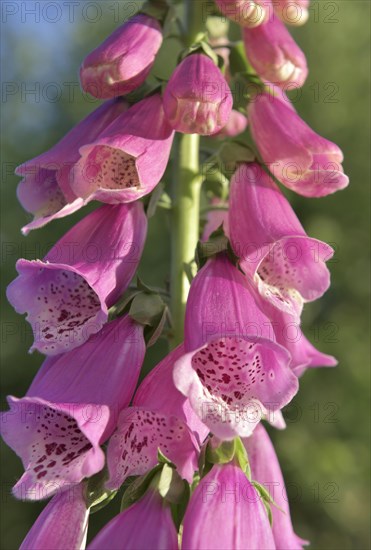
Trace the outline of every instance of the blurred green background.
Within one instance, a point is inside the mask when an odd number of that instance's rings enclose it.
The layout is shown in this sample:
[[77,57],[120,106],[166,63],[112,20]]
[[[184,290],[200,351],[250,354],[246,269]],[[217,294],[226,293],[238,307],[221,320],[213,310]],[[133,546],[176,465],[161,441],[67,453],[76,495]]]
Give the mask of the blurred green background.
[[[304,226],[311,235],[331,243],[336,248],[336,256],[330,263],[332,287],[322,300],[306,307],[304,321],[305,334],[323,351],[339,357],[337,369],[314,369],[303,377],[299,394],[286,411],[288,430],[272,433],[288,487],[295,529],[300,536],[311,541],[313,549],[369,549],[369,346],[369,265],[367,252],[369,243],[369,117],[369,27],[370,5],[369,1],[345,0],[312,2],[311,19],[305,27],[292,30],[295,38],[307,54],[310,71],[308,80],[296,99],[295,105],[302,117],[319,133],[339,144],[345,153],[344,167],[351,180],[349,189],[320,200],[290,196]],[[2,175],[1,192],[2,290],[15,277],[14,265],[18,257],[42,257],[54,241],[87,211],[56,222],[26,238],[21,236],[20,227],[29,219],[16,200],[17,177],[12,174],[16,165],[46,150],[98,103],[80,93],[78,83],[78,68],[83,57],[133,11],[134,2],[19,2],[2,2]],[[42,361],[39,354],[27,355],[31,339],[29,327],[4,300],[1,321],[2,377],[1,382],[3,406],[5,394],[23,396]],[[10,494],[10,489],[22,471],[20,460],[2,444],[1,493],[2,548],[7,550],[18,547],[44,504],[19,503]],[[150,235],[141,269],[143,280],[150,284],[163,285],[169,274],[169,225],[165,211],[159,211],[150,223]],[[148,354],[145,368],[150,369],[166,352],[166,342],[161,341]],[[109,508],[93,517],[91,533],[95,533],[119,504],[117,499]]]

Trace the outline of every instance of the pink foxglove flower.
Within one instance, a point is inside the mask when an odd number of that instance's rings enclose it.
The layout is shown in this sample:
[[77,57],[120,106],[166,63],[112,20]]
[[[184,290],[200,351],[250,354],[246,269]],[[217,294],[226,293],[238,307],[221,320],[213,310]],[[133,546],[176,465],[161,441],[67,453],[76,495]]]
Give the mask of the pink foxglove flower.
[[307,197],[323,197],[346,187],[350,181],[344,173],[342,165],[343,153],[337,145],[318,135],[298,116],[293,107],[281,99],[267,93],[263,93],[257,96],[248,106],[248,116],[252,134],[264,162],[276,178],[287,187],[300,194]]
[[129,476],[146,474],[150,470],[158,463],[158,449],[176,465],[180,475],[191,483],[194,473],[197,469],[197,461],[199,448],[197,441],[188,428],[184,421],[175,416],[171,416],[145,407],[131,407],[121,412],[119,417],[117,429],[109,441],[107,452],[107,460],[109,472],[109,478],[105,486],[111,490],[118,489]]
[[124,111],[128,108],[128,103],[120,99],[106,102],[69,131],[57,144],[48,151],[31,160],[24,163],[16,169],[16,174],[23,177],[17,192],[19,201],[26,210],[34,215],[34,220],[21,230],[26,235],[29,231],[43,226],[52,220],[67,216],[83,206],[85,202],[80,198],[76,197],[69,184],[70,179],[69,175],[73,166],[80,158],[79,148],[86,143],[94,141],[100,133]]
[[[222,199],[218,197],[213,197],[210,202],[210,209],[207,215],[206,224],[203,231],[202,237],[202,241],[208,241],[212,233],[222,226],[225,234],[227,237],[229,232],[228,224],[229,220],[228,211],[228,203]],[[216,249],[215,252],[219,252]]]
[[214,0],[222,14],[234,21],[241,26],[251,28],[261,25],[268,17],[271,9],[271,0]]
[[330,275],[325,263],[333,256],[333,249],[328,245],[318,240],[308,237],[287,200],[272,180],[257,163],[240,164],[232,179],[231,186],[229,220],[230,236],[233,249],[241,261],[241,266],[247,275],[253,279],[263,297],[280,309],[299,318],[304,303],[315,300],[321,297],[330,285]]
[[332,356],[323,353],[316,349],[305,336],[301,329],[299,320],[294,318],[289,314],[276,307],[271,303],[266,300],[262,299],[260,306],[264,312],[269,318],[273,326],[276,342],[286,348],[291,356],[290,367],[297,377],[301,376],[308,368],[319,367],[333,367],[337,365],[337,360]]
[[87,216],[63,236],[42,261],[19,260],[16,265],[19,275],[9,286],[7,290],[8,299],[18,313],[28,313],[27,319],[32,326],[35,339],[31,351],[36,349],[47,355],[53,355],[70,350],[86,341],[90,335],[99,331],[108,318],[108,310],[116,301],[129,284],[137,268],[145,241],[147,226],[147,220],[141,202],[131,205],[103,206]]
[[220,70],[208,56],[201,54],[192,54],[184,59],[172,74],[164,93],[164,111],[169,122],[176,131],[188,134],[212,135],[220,131],[227,123],[231,113],[233,101],[232,95],[228,85]]
[[162,104],[162,99],[158,93],[142,100],[120,116],[95,140],[80,148],[81,159],[75,166],[71,176],[71,186],[76,195],[88,201],[95,199],[108,203],[132,202],[151,192],[163,176],[168,161],[173,140],[174,134],[165,117]]
[[144,14],[139,14],[127,21],[86,57],[80,69],[80,77],[82,88],[96,98],[104,99],[127,94],[135,89],[145,81],[154,63],[156,55],[162,44],[162,31],[160,23],[155,19]]
[[302,550],[302,546],[309,543],[301,539],[294,533],[291,520],[287,494],[284,481],[278,460],[272,443],[264,427],[259,425],[252,436],[243,440],[244,444],[246,448],[251,469],[252,479],[257,481],[267,488],[277,507],[273,505],[271,508],[273,519],[273,523],[272,527],[276,550]]
[[3,438],[22,460],[26,471],[13,489],[14,496],[21,499],[36,500],[45,498],[68,486],[73,485],[101,470],[104,465],[104,455],[99,446],[109,438],[115,428],[120,411],[129,404],[138,379],[145,352],[143,329],[126,316],[107,324],[100,333],[91,337],[83,346],[56,357],[47,358],[23,399],[9,398],[10,411],[2,414],[1,430]]
[[298,26],[305,24],[308,19],[309,15],[308,8],[311,0],[276,0],[273,2],[273,6],[276,13],[286,24]]
[[215,465],[209,473],[202,479],[192,495],[184,519],[182,546],[182,550],[207,550],[212,549],[235,550],[275,550],[275,544],[267,513],[259,495],[242,470],[233,464]]
[[84,484],[79,484],[56,495],[52,499],[46,506],[39,516],[24,540],[20,546],[20,550],[60,550],[71,549],[75,550],[84,549],[86,540],[89,514],[84,497]]
[[218,133],[213,135],[213,137],[223,138],[234,137],[238,136],[246,130],[248,123],[246,116],[239,112],[233,109],[230,115],[227,123]]
[[187,398],[175,387],[173,379],[173,370],[175,362],[184,354],[184,345],[182,344],[173,350],[148,374],[140,385],[135,394],[133,401],[133,406],[146,407],[154,411],[160,412],[168,416],[174,416],[185,422],[200,444],[204,441],[209,431],[194,412]]
[[265,81],[271,82],[283,86],[289,84],[296,87],[302,86],[307,78],[308,72],[306,57],[282,22],[272,14],[269,18],[267,22],[254,29],[244,29],[243,36],[247,56],[251,64],[261,78]]
[[214,434],[221,439],[232,439],[237,436],[249,436],[262,418],[277,411],[290,401],[298,389],[298,380],[289,368],[290,354],[268,337],[274,335],[270,320],[260,311],[254,298],[254,288],[249,288],[243,275],[222,255],[209,261],[201,270],[192,283],[187,305],[185,325],[185,355],[176,362],[174,370],[174,381],[176,386],[189,400],[195,412]]
[[128,550],[178,550],[178,536],[177,531],[173,522],[170,507],[162,499],[158,492],[150,488],[141,499],[115,517],[101,530],[88,547],[89,550],[115,550],[121,548]]

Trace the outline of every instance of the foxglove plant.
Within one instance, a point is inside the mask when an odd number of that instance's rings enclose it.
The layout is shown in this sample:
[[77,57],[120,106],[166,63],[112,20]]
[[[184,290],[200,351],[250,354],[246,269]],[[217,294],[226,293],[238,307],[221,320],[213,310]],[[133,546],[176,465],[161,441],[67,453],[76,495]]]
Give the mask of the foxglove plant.
[[[299,391],[299,378],[310,367],[336,365],[336,358],[316,350],[300,329],[304,303],[320,299],[331,283],[326,263],[334,252],[328,244],[308,236],[278,183],[306,197],[322,197],[348,186],[340,148],[311,130],[296,112],[283,90],[303,85],[307,75],[307,61],[284,24],[300,25],[308,18],[308,0],[244,0],[186,1],[186,10],[177,2],[150,0],[82,61],[80,76],[83,90],[106,101],[48,151],[19,166],[18,200],[35,218],[22,229],[25,234],[96,201],[104,203],[71,228],[43,259],[17,261],[18,277],[8,286],[7,297],[18,313],[26,313],[34,333],[33,349],[47,356],[24,398],[8,397],[10,409],[1,415],[1,437],[22,460],[25,472],[12,491],[19,500],[50,499],[20,548],[85,548],[89,511],[96,512],[122,491],[121,509],[87,546],[92,549],[201,549],[300,550],[307,543],[294,533],[279,462],[262,422],[267,421],[275,428],[286,428],[282,410]],[[148,217],[161,215],[161,208],[170,210],[171,252],[170,288],[152,288],[139,278],[134,282],[146,239]],[[161,336],[169,338],[170,352],[143,377],[141,372],[146,350]],[[171,57],[174,36],[184,48],[179,57],[173,52],[173,73],[161,65],[160,49]],[[243,42],[230,42],[227,22],[241,27]],[[247,130],[255,143],[259,159],[246,142]],[[255,90],[247,96],[239,93],[241,83]],[[277,495],[270,493],[268,483],[281,488]]]

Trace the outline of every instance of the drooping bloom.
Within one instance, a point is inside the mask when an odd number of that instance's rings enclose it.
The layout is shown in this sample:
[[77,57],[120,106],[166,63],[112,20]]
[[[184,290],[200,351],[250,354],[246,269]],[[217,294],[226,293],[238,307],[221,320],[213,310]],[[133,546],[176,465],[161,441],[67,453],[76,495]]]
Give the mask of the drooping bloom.
[[309,7],[310,0],[274,0],[273,5],[275,12],[286,24],[298,26],[305,24],[308,19],[309,15],[308,7]]
[[199,447],[196,439],[192,434],[185,423],[176,416],[172,416],[144,407],[131,407],[123,410],[119,417],[117,429],[109,441],[107,452],[107,460],[109,475],[106,487],[111,490],[118,489],[129,476],[147,474],[158,462],[158,449],[175,464],[180,475],[191,483],[194,473],[197,469],[197,462]]
[[195,412],[214,434],[221,439],[232,439],[237,436],[248,437],[263,417],[276,412],[291,400],[298,388],[298,380],[289,367],[290,355],[283,347],[275,343],[273,330],[270,321],[259,308],[254,298],[254,289],[223,254],[208,261],[193,280],[187,305],[185,325],[185,355],[176,362],[174,370],[174,381],[176,386],[188,399]]
[[294,533],[291,520],[287,494],[284,481],[280,467],[273,445],[264,427],[260,424],[257,428],[252,436],[243,440],[245,446],[248,454],[249,463],[251,468],[252,479],[257,481],[264,486],[269,492],[276,505],[271,507],[273,522],[272,527],[276,550],[302,550],[302,546],[309,543],[301,539]]
[[42,261],[19,260],[16,265],[19,275],[7,288],[7,297],[18,313],[28,313],[27,319],[31,324],[35,339],[31,351],[36,349],[47,355],[55,355],[77,347],[87,340],[91,334],[98,332],[108,318],[108,310],[116,301],[129,284],[135,272],[140,259],[146,237],[147,223],[142,204],[138,203],[130,205],[103,206],[87,216],[63,236]]
[[184,354],[184,345],[181,344],[167,355],[143,380],[136,392],[133,401],[133,406],[148,408],[153,411],[160,412],[167,416],[174,416],[186,423],[188,427],[197,438],[199,444],[202,444],[209,431],[194,412],[187,398],[175,387],[173,379],[173,371],[175,362]]
[[48,151],[21,165],[16,169],[16,174],[24,177],[18,187],[18,198],[24,209],[34,215],[34,220],[25,226],[22,230],[24,234],[43,226],[51,220],[67,216],[80,208],[84,205],[84,201],[76,196],[70,185],[70,175],[72,167],[80,159],[79,148],[86,143],[91,142],[123,112],[128,108],[128,103],[121,99],[106,102],[84,119],[71,130],[53,147]]
[[258,74],[264,80],[282,86],[289,84],[296,87],[302,86],[307,78],[308,72],[306,57],[282,22],[272,14],[264,24],[252,29],[244,29],[243,36],[247,56],[251,64]]
[[185,514],[182,541],[182,550],[207,550],[212,549],[235,550],[272,550],[276,548],[266,510],[256,490],[239,467],[231,463],[226,465],[215,465],[209,473],[202,479],[193,493]]
[[308,368],[321,367],[333,367],[337,365],[337,360],[332,356],[321,352],[314,347],[304,334],[300,326],[300,321],[289,314],[276,307],[269,301],[262,299],[260,304],[261,308],[271,321],[274,331],[276,342],[286,348],[291,356],[290,367],[297,377],[301,376]]
[[68,353],[46,359],[24,398],[8,397],[10,411],[2,413],[1,432],[4,440],[22,460],[26,471],[12,490],[17,498],[31,500],[43,499],[100,471],[104,465],[104,454],[100,447],[112,433],[115,428],[120,411],[129,404],[138,379],[145,352],[145,345],[142,328],[126,316],[107,324],[100,333],[91,337],[84,345]]
[[229,118],[226,124],[218,133],[213,135],[213,137],[221,138],[230,137],[235,137],[239,135],[245,131],[247,127],[248,123],[246,116],[239,112],[233,109],[230,114]]
[[222,14],[234,21],[241,26],[251,28],[259,26],[268,18],[271,7],[271,0],[214,0]]
[[54,496],[41,513],[24,540],[20,546],[20,550],[65,550],[66,548],[76,550],[85,548],[87,532],[89,512],[86,505],[84,497],[84,484],[79,484],[60,493]]
[[165,89],[163,103],[166,116],[170,124],[176,131],[188,134],[212,135],[220,131],[227,123],[231,113],[233,101],[230,89],[220,70],[208,56],[201,54],[192,54],[184,59],[174,71]]
[[101,530],[88,547],[89,550],[96,550],[125,548],[125,550],[142,550],[146,549],[155,550],[178,550],[178,538],[176,529],[172,519],[170,507],[163,500],[156,490],[150,488],[141,499],[115,517]]
[[307,197],[323,197],[346,187],[350,181],[344,173],[342,165],[343,153],[337,145],[318,135],[298,116],[293,107],[278,97],[265,93],[261,93],[248,105],[248,116],[252,134],[264,162],[276,178],[287,187],[300,194]]
[[160,23],[154,18],[143,14],[138,14],[130,19],[118,28],[99,46],[86,57],[80,69],[80,79],[83,90],[100,99],[110,98],[127,94],[135,89],[145,81],[154,63],[156,55],[162,44],[162,31]]
[[169,125],[164,114],[161,96],[156,94],[137,103],[119,117],[95,140],[80,148],[81,159],[75,166],[71,176],[71,186],[75,194],[83,199],[90,200],[96,199],[111,204],[123,202],[132,202],[151,192],[163,176],[169,157],[174,135],[173,130]]
[[307,236],[287,199],[283,195],[273,181],[258,164],[254,163],[240,165],[232,178],[231,185],[229,219],[229,228],[232,247],[239,258],[242,269],[256,284],[262,296],[283,311],[299,318],[303,307],[303,303],[315,300],[322,296],[330,285],[330,275],[325,262],[333,256],[333,249],[325,243]]

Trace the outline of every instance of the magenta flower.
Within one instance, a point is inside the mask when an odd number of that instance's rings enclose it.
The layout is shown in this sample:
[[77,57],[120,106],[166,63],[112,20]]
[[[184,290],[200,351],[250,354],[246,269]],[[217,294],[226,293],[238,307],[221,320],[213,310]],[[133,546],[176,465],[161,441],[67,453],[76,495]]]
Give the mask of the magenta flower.
[[209,473],[202,479],[193,493],[185,514],[182,541],[182,550],[207,550],[212,549],[235,550],[275,550],[275,544],[267,513],[259,495],[242,470],[237,466],[231,463],[226,465],[215,465]]
[[55,495],[43,510],[20,546],[20,550],[51,550],[80,549],[85,548],[85,544],[87,532],[89,512],[86,506],[84,495],[84,487],[82,483]]
[[274,334],[270,321],[259,309],[254,298],[254,289],[249,287],[243,275],[222,255],[206,263],[193,281],[187,305],[185,325],[185,349],[187,353],[174,364],[174,384],[188,399],[195,412],[214,434],[221,439],[232,439],[237,436],[249,436],[262,418],[277,411],[290,401],[298,389],[298,380],[289,367],[290,355],[284,348],[274,342]]
[[272,528],[275,545],[276,550],[302,550],[302,546],[310,543],[301,539],[294,533],[291,520],[287,494],[284,481],[278,460],[272,443],[264,427],[259,425],[252,436],[243,440],[245,446],[247,451],[253,479],[265,486],[278,508],[274,506],[271,507],[273,522]]
[[196,439],[191,433],[184,421],[175,416],[171,416],[145,407],[131,407],[121,412],[118,422],[117,429],[109,441],[107,452],[107,461],[109,472],[109,478],[105,486],[111,490],[118,489],[129,476],[147,474],[158,462],[158,449],[176,465],[180,475],[191,483],[194,473],[197,469],[197,461],[199,448]]
[[207,215],[206,223],[203,230],[202,238],[201,240],[205,242],[208,241],[212,233],[222,226],[225,234],[227,237],[229,232],[228,224],[229,220],[228,211],[228,203],[217,197],[213,197],[210,202],[210,209]]
[[260,25],[268,18],[270,9],[272,8],[271,4],[271,0],[215,0],[217,6],[222,14],[234,21],[240,26],[250,28],[255,27]]
[[247,56],[251,64],[261,78],[265,81],[271,82],[281,86],[289,84],[296,87],[302,86],[307,78],[308,72],[306,57],[282,22],[272,14],[264,24],[252,29],[244,29],[243,36]]
[[232,109],[233,99],[229,87],[220,70],[208,56],[201,54],[192,54],[183,60],[173,73],[165,89],[163,101],[165,114],[170,124],[176,131],[188,134],[212,135],[220,131],[228,122]]
[[178,550],[178,538],[177,531],[173,522],[170,508],[162,499],[158,493],[150,488],[141,499],[115,517],[101,530],[88,547],[89,550],[113,550],[121,548],[128,550]]
[[174,416],[183,421],[195,437],[200,445],[205,439],[209,431],[194,412],[187,398],[175,387],[173,379],[173,370],[175,362],[184,354],[184,346],[182,344],[173,350],[148,374],[140,385],[135,394],[133,401],[133,406],[150,408],[148,409],[162,413],[167,416]]
[[232,179],[231,184],[229,219],[231,245],[240,259],[242,269],[253,279],[263,297],[283,311],[299,318],[305,302],[316,300],[323,295],[330,285],[330,275],[325,263],[333,254],[332,247],[318,240],[308,237],[288,202],[273,181],[257,163],[240,164]]
[[246,116],[239,112],[233,109],[230,114],[229,118],[226,124],[218,133],[213,135],[213,137],[223,138],[227,137],[235,137],[239,135],[245,131],[247,127],[248,123]]
[[174,134],[164,115],[161,96],[157,93],[137,103],[119,117],[95,140],[80,148],[81,160],[75,165],[72,175],[71,187],[77,196],[87,200],[96,199],[107,203],[132,202],[151,192],[163,176],[168,161],[173,140]]
[[16,265],[19,275],[9,286],[7,290],[8,299],[18,313],[28,313],[27,318],[32,327],[35,339],[31,351],[36,349],[47,355],[53,355],[70,350],[86,341],[90,335],[99,331],[108,318],[108,310],[116,301],[129,284],[137,268],[143,248],[148,224],[141,203],[130,205],[104,206],[88,215],[63,236],[42,261],[19,260]]
[[155,19],[144,14],[138,14],[119,27],[98,47],[89,54],[84,60],[80,70],[80,79],[83,90],[100,99],[110,98],[127,94],[143,84],[149,73],[154,63],[156,55],[161,46],[163,37],[160,23]]
[[343,154],[338,146],[315,133],[297,114],[291,105],[286,104],[283,100],[267,93],[263,93],[257,96],[248,106],[248,115],[252,134],[263,160],[267,165],[274,176],[285,186],[306,197],[321,197],[335,192],[346,187],[350,179],[344,174],[342,164]]
[[308,19],[309,15],[308,7],[309,7],[310,0],[276,0],[273,2],[273,6],[276,13],[284,22],[288,24],[297,26],[305,24]]
[[73,166],[80,158],[79,149],[84,144],[95,140],[100,133],[124,111],[128,108],[128,104],[121,99],[108,101],[94,111],[71,130],[53,147],[48,151],[31,160],[24,163],[16,169],[16,174],[24,177],[18,187],[18,198],[24,209],[34,215],[34,220],[25,226],[22,230],[24,234],[43,226],[52,220],[67,216],[83,206],[84,202],[81,198],[77,198],[70,186],[70,173]]
[[142,328],[126,316],[106,325],[100,333],[91,337],[84,345],[66,354],[46,359],[24,398],[8,397],[10,411],[2,414],[1,430],[3,439],[23,461],[25,472],[12,491],[17,498],[31,500],[43,499],[98,472],[103,468],[105,459],[100,445],[106,441],[115,428],[119,412],[128,405],[132,397],[139,375],[145,352],[145,345]]
[[337,365],[337,360],[332,356],[322,353],[313,346],[305,336],[301,329],[299,320],[294,318],[289,314],[276,307],[266,300],[263,299],[260,304],[263,311],[269,318],[273,326],[276,342],[286,348],[291,356],[290,368],[299,378],[308,368],[319,367],[332,367]]

